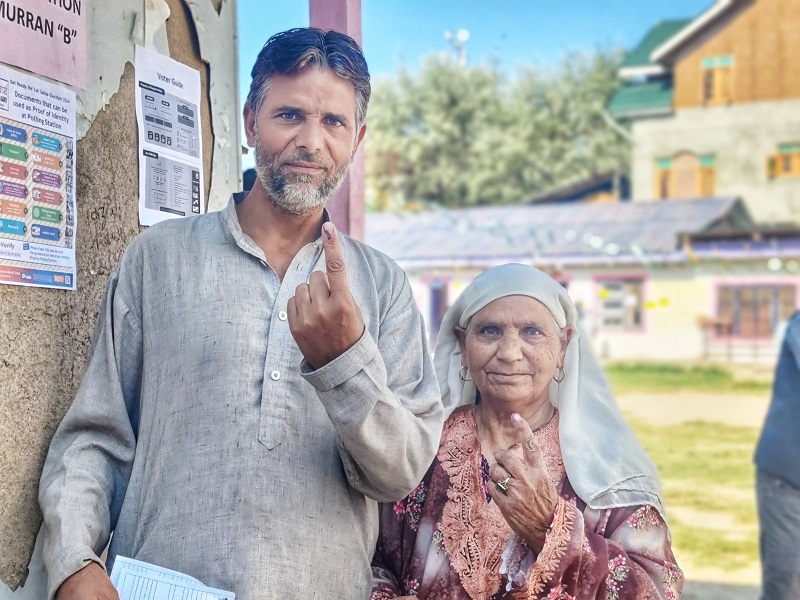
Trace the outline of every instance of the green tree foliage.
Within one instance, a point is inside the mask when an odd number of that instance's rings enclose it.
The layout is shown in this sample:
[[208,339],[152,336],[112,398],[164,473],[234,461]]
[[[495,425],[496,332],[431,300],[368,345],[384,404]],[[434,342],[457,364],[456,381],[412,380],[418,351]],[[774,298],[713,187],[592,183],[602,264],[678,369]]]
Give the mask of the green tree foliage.
[[432,203],[450,207],[519,202],[552,187],[605,171],[626,172],[629,161],[628,141],[606,121],[603,111],[607,101],[618,85],[619,53],[598,52],[566,55],[557,68],[547,71],[528,66],[519,69],[512,79],[495,66],[464,66],[451,56],[430,55],[416,74],[401,70],[395,77],[376,82],[368,117],[369,131],[366,153],[370,204],[375,210],[412,203]]

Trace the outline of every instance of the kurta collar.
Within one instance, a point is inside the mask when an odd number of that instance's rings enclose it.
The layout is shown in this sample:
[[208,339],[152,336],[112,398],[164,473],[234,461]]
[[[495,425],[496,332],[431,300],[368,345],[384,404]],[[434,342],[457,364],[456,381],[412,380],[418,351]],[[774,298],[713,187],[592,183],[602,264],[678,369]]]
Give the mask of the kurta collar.
[[[248,235],[244,233],[241,227],[236,209],[236,205],[243,201],[249,192],[238,192],[232,194],[227,206],[220,213],[222,219],[237,245],[246,252],[262,260],[265,259],[263,252]],[[323,223],[331,221],[329,213],[325,207],[323,210]],[[321,247],[323,243],[321,235],[311,243],[317,248]]]

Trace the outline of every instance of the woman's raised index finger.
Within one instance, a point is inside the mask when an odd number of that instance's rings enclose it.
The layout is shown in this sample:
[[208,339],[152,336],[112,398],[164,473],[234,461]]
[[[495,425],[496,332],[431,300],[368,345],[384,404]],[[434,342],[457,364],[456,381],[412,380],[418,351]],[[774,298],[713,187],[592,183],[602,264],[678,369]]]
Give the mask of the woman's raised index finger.
[[522,446],[524,455],[526,462],[539,466],[541,463],[540,455],[538,446],[535,440],[533,432],[528,422],[517,413],[513,413],[511,419],[517,433],[517,440]]

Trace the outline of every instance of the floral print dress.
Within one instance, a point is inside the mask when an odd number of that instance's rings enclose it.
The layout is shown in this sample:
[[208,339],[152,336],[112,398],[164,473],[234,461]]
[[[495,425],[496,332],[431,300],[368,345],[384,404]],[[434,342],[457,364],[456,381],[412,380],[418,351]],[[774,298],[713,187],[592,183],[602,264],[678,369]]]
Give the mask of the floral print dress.
[[481,453],[472,407],[461,407],[446,422],[438,454],[422,482],[405,500],[380,506],[381,531],[373,563],[373,588],[371,600],[381,600],[414,594],[421,600],[464,600],[537,599],[560,600],[591,599],[616,600],[679,599],[684,579],[671,551],[669,530],[658,510],[648,505],[596,510],[588,507],[574,492],[565,474],[558,438],[558,413],[534,435],[560,497],[543,549],[538,555],[510,529],[488,492],[488,463]]

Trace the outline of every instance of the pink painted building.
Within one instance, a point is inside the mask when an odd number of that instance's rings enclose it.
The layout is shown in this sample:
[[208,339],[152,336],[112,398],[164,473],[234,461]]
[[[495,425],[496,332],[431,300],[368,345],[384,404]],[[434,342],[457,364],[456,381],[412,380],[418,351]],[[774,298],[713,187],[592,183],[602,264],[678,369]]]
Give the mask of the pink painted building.
[[507,262],[529,263],[551,274],[566,287],[582,314],[582,327],[603,359],[618,361],[648,361],[770,363],[775,360],[777,339],[783,324],[800,305],[800,230],[758,229],[742,201],[731,197],[665,202],[572,203],[494,207],[412,213],[373,213],[366,216],[366,241],[394,258],[406,272],[428,326],[431,341],[435,340],[442,316],[464,287],[482,270]]

